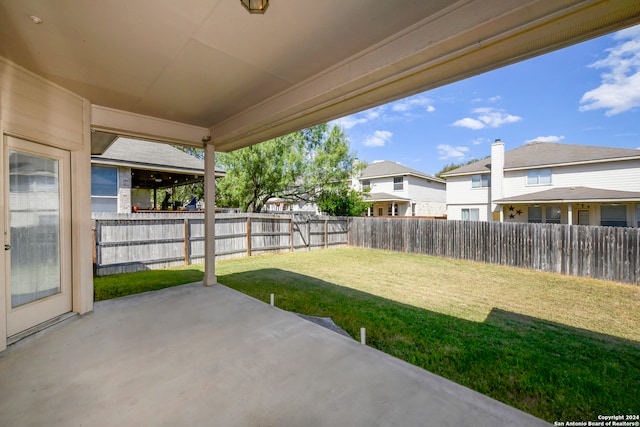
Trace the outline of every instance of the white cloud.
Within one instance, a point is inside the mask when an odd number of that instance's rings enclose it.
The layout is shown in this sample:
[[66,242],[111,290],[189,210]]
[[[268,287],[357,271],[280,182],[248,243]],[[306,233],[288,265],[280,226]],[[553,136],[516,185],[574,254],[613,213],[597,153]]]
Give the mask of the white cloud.
[[500,101],[501,100],[501,96],[493,96],[488,99],[488,101],[493,103],[496,102]]
[[356,125],[365,123],[368,121],[364,118],[360,118],[353,116],[348,116],[337,119],[331,122],[331,124],[336,125],[346,130],[350,129]]
[[485,142],[489,141],[489,139],[485,138],[476,138],[471,141],[472,145],[480,145],[484,143]]
[[341,127],[345,130],[350,129],[358,125],[364,124],[382,117],[386,108],[385,106],[381,106],[358,113],[343,117],[332,121],[331,124]]
[[451,125],[455,126],[464,127],[475,130],[482,129],[486,126],[486,125],[478,120],[470,118],[465,118],[463,119],[458,120]]
[[381,147],[387,144],[391,139],[394,133],[384,130],[376,130],[373,135],[367,136],[363,142],[364,146],[373,147]]
[[613,38],[620,42],[611,48],[606,49],[607,57],[589,65],[590,68],[603,69],[600,86],[585,93],[581,98],[579,110],[584,111],[604,109],[606,116],[612,116],[629,110],[640,105],[640,25],[616,33]]
[[631,39],[636,38],[640,36],[640,25],[638,25],[616,32],[612,37],[616,40]]
[[475,119],[469,117],[458,120],[451,125],[455,126],[464,127],[475,130],[487,128],[498,128],[504,124],[517,122],[523,119],[521,117],[506,113],[502,110],[490,107],[483,107],[472,110],[477,115]]
[[459,146],[455,147],[450,145],[444,144],[439,144],[437,148],[440,160],[453,159],[462,159],[469,150],[469,147]]
[[397,101],[391,104],[392,111],[399,112],[407,112],[416,108],[420,107],[424,109],[429,112],[435,111],[435,107],[433,107],[433,101],[429,98],[422,96],[414,96]]
[[565,139],[565,137],[563,136],[550,135],[548,136],[539,136],[533,139],[527,140],[526,143],[539,142],[559,142]]

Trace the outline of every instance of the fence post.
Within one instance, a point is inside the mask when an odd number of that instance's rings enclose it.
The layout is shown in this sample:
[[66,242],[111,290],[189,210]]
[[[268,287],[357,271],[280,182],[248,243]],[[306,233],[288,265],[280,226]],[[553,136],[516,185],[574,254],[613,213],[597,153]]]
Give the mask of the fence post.
[[326,218],[324,221],[324,247],[325,249],[328,248],[328,221]]
[[96,277],[97,275],[97,229],[98,225],[96,220],[94,223],[95,224],[92,228],[93,246],[92,250],[93,254],[93,276]]
[[294,215],[291,215],[290,220],[290,224],[289,222],[290,228],[289,232],[290,244],[290,252],[294,252]]
[[307,231],[307,245],[309,252],[311,249],[311,229],[312,223],[310,218],[308,218],[307,221],[307,226],[308,224]]
[[251,255],[251,217],[247,215],[246,224],[246,242],[247,256],[250,257]]
[[190,259],[190,234],[189,219],[185,217],[184,222],[184,260],[185,266],[187,266],[191,264]]

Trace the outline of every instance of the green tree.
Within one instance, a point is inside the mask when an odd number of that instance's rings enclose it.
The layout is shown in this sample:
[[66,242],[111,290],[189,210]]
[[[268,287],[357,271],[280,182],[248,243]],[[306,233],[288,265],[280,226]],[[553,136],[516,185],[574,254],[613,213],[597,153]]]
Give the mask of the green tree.
[[357,191],[353,189],[341,188],[334,191],[324,191],[319,197],[317,203],[321,210],[329,215],[336,216],[359,216],[367,210],[372,204],[363,200],[363,193]]
[[260,212],[269,198],[277,197],[289,200],[301,200],[307,202],[317,202],[321,194],[348,187],[354,168],[355,156],[350,152],[348,139],[340,127],[321,124],[308,129],[299,131],[258,144],[228,153],[220,153],[217,158],[217,162],[226,172],[226,176],[218,181],[217,194],[217,202],[220,206],[239,207],[246,212]]

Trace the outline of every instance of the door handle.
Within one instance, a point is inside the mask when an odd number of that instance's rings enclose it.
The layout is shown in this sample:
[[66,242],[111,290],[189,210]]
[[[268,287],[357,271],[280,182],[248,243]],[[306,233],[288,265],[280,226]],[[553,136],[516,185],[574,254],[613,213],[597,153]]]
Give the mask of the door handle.
[[11,249],[11,245],[7,244],[4,245],[5,250],[9,250]]

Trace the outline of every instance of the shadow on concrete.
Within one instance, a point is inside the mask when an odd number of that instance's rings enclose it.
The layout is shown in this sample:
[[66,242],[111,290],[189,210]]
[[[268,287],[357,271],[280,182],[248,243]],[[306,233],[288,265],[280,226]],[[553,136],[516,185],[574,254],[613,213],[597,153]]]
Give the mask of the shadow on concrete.
[[484,322],[475,322],[419,308],[307,276],[278,269],[263,269],[219,276],[218,282],[268,303],[271,293],[275,293],[275,305],[282,309],[312,316],[331,317],[335,323],[357,339],[361,327],[366,327],[368,345],[551,422],[559,420],[596,420],[599,414],[639,413],[640,406],[640,343],[572,327],[494,308]]

